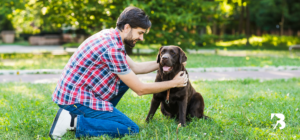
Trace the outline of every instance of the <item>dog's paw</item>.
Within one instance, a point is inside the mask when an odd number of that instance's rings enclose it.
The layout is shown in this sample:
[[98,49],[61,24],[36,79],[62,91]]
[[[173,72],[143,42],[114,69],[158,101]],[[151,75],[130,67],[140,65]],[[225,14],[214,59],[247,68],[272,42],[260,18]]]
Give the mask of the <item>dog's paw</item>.
[[150,121],[149,117],[148,119],[147,117],[145,120],[146,123],[149,123]]

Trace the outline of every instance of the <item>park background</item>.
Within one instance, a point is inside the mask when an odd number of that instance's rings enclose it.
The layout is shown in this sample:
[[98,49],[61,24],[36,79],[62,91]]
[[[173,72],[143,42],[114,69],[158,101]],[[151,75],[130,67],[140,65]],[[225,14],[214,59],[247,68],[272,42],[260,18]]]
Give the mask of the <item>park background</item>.
[[[70,57],[83,40],[103,29],[115,28],[117,18],[126,6],[135,6],[144,10],[150,18],[152,25],[149,33],[144,36],[145,41],[138,42],[134,49],[126,48],[127,52],[136,62],[155,61],[159,47],[166,45],[178,45],[188,54],[187,70],[196,76],[190,78],[195,89],[200,92],[204,98],[206,106],[204,113],[214,119],[214,121],[194,120],[183,128],[177,128],[177,122],[162,115],[158,109],[153,121],[146,125],[144,120],[150,108],[151,95],[138,97],[130,89],[117,107],[140,126],[140,134],[132,136],[127,136],[121,139],[300,139],[300,115],[299,111],[300,103],[299,97],[300,85],[300,53],[299,49],[300,39],[300,2],[295,0],[154,0],[6,0],[0,0],[0,30],[1,34],[0,47],[0,139],[49,139],[48,133],[58,107],[50,100],[56,84],[57,79],[50,81],[31,81],[35,77],[42,78],[43,76],[58,77]],[[274,128],[277,118],[271,119],[271,113],[281,113],[285,115],[285,129]],[[62,139],[75,139],[74,133],[70,132]],[[153,74],[151,79],[143,78],[143,82],[153,82]],[[266,77],[262,72],[273,75]],[[209,77],[209,75],[214,73],[215,77]],[[106,139],[106,137],[89,139]]]

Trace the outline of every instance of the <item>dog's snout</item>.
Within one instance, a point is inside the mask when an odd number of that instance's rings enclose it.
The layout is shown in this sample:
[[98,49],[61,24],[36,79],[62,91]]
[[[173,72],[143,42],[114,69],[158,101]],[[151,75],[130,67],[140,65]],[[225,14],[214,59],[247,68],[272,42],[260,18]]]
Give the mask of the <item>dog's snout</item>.
[[167,59],[170,58],[166,55],[163,55],[162,58],[163,59]]

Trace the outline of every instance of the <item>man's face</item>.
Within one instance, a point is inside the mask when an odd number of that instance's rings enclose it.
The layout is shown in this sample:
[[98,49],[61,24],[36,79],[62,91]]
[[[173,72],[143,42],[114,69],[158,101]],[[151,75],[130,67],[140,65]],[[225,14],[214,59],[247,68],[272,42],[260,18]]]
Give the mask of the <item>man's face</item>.
[[127,35],[124,39],[124,43],[132,48],[135,46],[136,42],[140,40],[143,41],[143,36],[146,31],[147,30],[139,27],[137,28],[131,28],[130,32]]

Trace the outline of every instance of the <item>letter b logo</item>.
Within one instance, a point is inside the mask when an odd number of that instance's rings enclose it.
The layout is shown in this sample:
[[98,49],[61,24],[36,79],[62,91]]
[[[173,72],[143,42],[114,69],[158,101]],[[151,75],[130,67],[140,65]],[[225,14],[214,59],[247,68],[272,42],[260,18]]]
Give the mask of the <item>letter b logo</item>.
[[276,126],[275,124],[274,130],[276,128],[278,124],[281,124],[281,127],[278,128],[282,129],[285,128],[286,125],[284,121],[283,121],[285,118],[283,114],[279,113],[271,113],[271,119],[275,116],[281,120],[277,121]]

